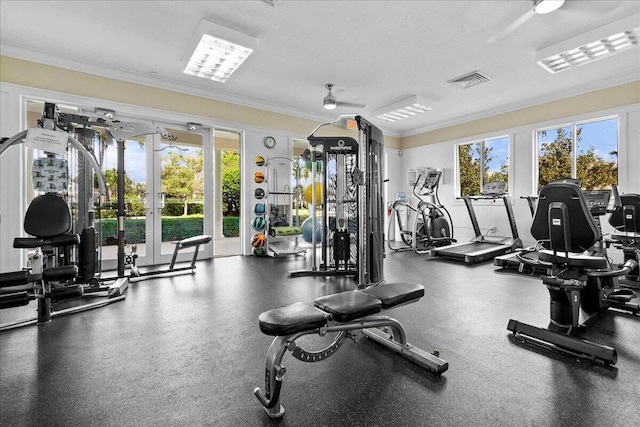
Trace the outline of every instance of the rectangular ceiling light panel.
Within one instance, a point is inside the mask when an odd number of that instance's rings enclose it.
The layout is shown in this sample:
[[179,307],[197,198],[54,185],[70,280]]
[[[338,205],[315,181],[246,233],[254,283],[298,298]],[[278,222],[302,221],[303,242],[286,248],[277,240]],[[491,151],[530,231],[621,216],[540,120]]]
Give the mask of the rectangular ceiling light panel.
[[387,122],[393,122],[411,117],[432,110],[432,108],[424,98],[417,96],[414,96],[374,111],[373,116],[380,120]]
[[236,31],[202,19],[190,45],[193,53],[188,57],[183,73],[224,83],[231,75],[247,58],[255,48],[255,39],[249,36]]
[[537,63],[552,74],[612,56],[618,53],[629,49],[638,46],[638,41],[640,14],[636,14],[588,33],[538,51],[537,56]]

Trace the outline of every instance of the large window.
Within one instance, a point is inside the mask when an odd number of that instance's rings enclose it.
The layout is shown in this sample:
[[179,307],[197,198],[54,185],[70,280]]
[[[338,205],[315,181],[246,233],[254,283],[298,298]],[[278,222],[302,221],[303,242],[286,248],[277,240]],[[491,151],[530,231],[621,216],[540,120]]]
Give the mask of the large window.
[[460,196],[472,196],[480,194],[483,184],[492,181],[499,181],[508,182],[508,170],[509,138],[505,136],[496,138],[471,142],[458,145],[457,153],[458,157],[459,191]]
[[583,189],[589,190],[609,188],[618,181],[618,118],[607,118],[588,122],[576,123],[536,131],[536,136],[538,152],[538,190],[551,181],[568,177],[581,179]]

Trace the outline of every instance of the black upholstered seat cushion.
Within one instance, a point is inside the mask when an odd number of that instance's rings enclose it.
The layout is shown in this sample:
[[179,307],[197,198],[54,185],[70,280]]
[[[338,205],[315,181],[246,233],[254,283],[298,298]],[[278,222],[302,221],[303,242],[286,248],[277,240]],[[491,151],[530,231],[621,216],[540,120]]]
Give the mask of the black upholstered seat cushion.
[[74,265],[64,265],[66,266],[50,267],[44,269],[42,275],[44,280],[52,280],[54,281],[71,279],[77,277],[78,273],[78,267]]
[[63,198],[53,193],[48,193],[34,198],[27,209],[24,221],[24,228],[25,232],[32,236],[44,238],[48,238],[62,235],[68,233],[71,229],[72,224],[71,217],[71,213],[69,207]]
[[372,314],[378,313],[381,309],[382,303],[379,299],[363,293],[359,291],[350,291],[332,294],[317,298],[314,302],[315,306],[324,311],[331,313],[336,321],[345,322]]
[[329,315],[320,310],[305,303],[298,302],[289,305],[269,310],[260,314],[259,319],[259,326],[261,331],[266,335],[279,336],[288,335],[300,332],[319,328],[325,325]]
[[553,250],[540,250],[538,258],[541,261],[553,263],[561,263],[575,268],[598,269],[607,269],[609,266],[606,258],[597,256],[592,256],[581,253],[568,253],[568,257],[565,256],[565,252],[557,252],[554,258]]
[[393,307],[397,305],[417,300],[424,296],[424,288],[422,285],[408,282],[398,282],[394,283],[385,283],[370,287],[361,291],[361,292],[379,299],[382,303],[382,308],[385,309]]

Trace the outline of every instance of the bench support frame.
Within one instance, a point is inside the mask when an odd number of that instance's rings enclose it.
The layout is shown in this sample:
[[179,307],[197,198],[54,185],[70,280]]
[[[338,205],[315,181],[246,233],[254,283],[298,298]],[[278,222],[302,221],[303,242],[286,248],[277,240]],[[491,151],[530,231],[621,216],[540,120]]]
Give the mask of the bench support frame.
[[[448,363],[437,356],[437,350],[430,354],[414,346],[407,342],[405,329],[399,321],[388,316],[380,315],[374,315],[347,322],[330,322],[325,327],[308,330],[285,336],[277,336],[273,341],[267,352],[265,374],[265,391],[256,386],[254,393],[263,406],[265,411],[269,417],[274,419],[281,418],[285,412],[279,398],[283,379],[286,369],[281,362],[286,351],[317,355],[314,357],[295,357],[304,362],[316,362],[324,359],[334,354],[340,347],[347,331],[361,330],[363,334],[409,360],[439,375],[445,372],[448,368]],[[302,336],[313,334],[323,335],[334,332],[339,333],[329,346],[322,350],[314,352],[308,352],[298,347],[295,341]],[[391,330],[392,334],[379,329]]]

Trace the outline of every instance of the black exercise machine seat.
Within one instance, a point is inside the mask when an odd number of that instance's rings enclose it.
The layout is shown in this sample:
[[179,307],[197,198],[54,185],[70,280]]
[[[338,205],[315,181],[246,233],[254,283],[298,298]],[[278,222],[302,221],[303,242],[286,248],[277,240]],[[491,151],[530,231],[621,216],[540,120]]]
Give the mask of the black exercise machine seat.
[[609,218],[609,222],[618,232],[632,233],[637,235],[640,234],[640,195],[636,194],[624,194],[620,196],[621,206],[615,208]]
[[64,199],[54,193],[48,193],[34,198],[30,204],[25,215],[24,226],[25,232],[33,236],[44,238],[50,238],[59,236],[68,233],[71,229],[72,223],[70,210]]
[[315,300],[314,305],[320,309],[331,314],[333,319],[339,322],[346,322],[377,313],[381,311],[382,303],[379,299],[365,294],[358,291],[353,291],[349,292],[343,292],[320,297]]
[[551,263],[558,263],[572,266],[573,267],[584,269],[605,269],[609,267],[607,259],[599,256],[592,256],[581,253],[568,253],[563,252],[559,253],[550,250],[543,249],[538,251],[538,260],[542,262]]
[[[46,193],[46,194],[35,197],[29,205],[25,214],[24,231],[33,237],[19,237],[14,239],[13,248],[42,248],[43,252],[52,251],[54,247],[60,247],[78,245],[80,240],[78,234],[67,234],[71,231],[72,225],[71,211],[65,200],[55,193]],[[42,280],[59,281],[75,278],[78,273],[78,267],[74,265],[63,265],[43,269]]]
[[71,212],[67,204],[63,198],[54,193],[48,193],[34,198],[27,209],[24,222],[24,231],[28,234],[35,237],[21,237],[15,238],[13,244],[14,248],[34,248],[46,246],[57,247],[75,245],[79,243],[79,236],[75,234],[68,234],[72,226]]
[[586,204],[581,188],[574,184],[561,182],[555,182],[547,185],[540,191],[538,204],[531,229],[532,236],[538,241],[550,241],[552,250],[558,252],[581,253],[589,249],[601,238],[601,234]]
[[373,286],[363,290],[342,292],[317,298],[314,302],[315,307],[299,302],[263,312],[259,317],[259,323],[260,329],[264,334],[274,336],[288,335],[319,328],[326,325],[328,320],[334,320],[338,322],[347,322],[370,315],[378,313],[382,310],[417,301],[424,295],[424,287],[418,284],[405,282],[398,282]]
[[311,329],[319,328],[325,325],[327,320],[330,315],[314,307],[302,302],[299,302],[282,307],[273,309],[262,313],[259,317],[259,325],[261,332],[269,336],[288,335],[293,334]]

